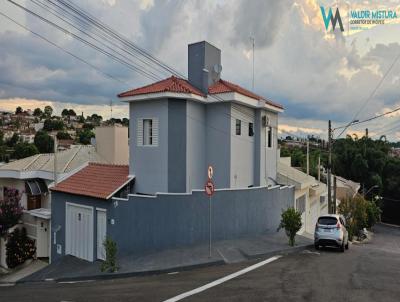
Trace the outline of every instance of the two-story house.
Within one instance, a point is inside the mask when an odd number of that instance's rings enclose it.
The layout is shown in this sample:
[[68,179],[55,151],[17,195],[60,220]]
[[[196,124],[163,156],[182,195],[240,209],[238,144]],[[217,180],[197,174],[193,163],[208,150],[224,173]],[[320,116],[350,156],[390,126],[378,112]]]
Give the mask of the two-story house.
[[158,192],[189,192],[194,189],[203,189],[206,178],[207,165],[214,166],[214,183],[219,188],[242,188],[275,184],[277,169],[277,136],[278,114],[284,110],[282,106],[230,82],[221,79],[221,50],[204,41],[188,45],[188,80],[173,76],[159,82],[124,92],[118,95],[121,100],[129,103],[130,119],[130,174],[135,177],[135,192],[142,194],[154,194]]
[[[105,165],[91,164],[52,187],[52,261],[70,255],[90,261],[105,258],[103,241],[107,236],[116,242],[119,255],[138,255],[156,251],[208,242],[211,232],[213,240],[222,240],[274,231],[278,227],[282,210],[294,205],[294,186],[277,184],[277,137],[278,113],[283,111],[282,106],[241,87],[221,79],[221,51],[205,41],[189,45],[188,56],[188,80],[173,76],[164,80],[119,94],[121,100],[129,103],[130,120],[129,127],[129,165]],[[217,189],[211,199],[204,193],[208,165],[214,166],[213,181]],[[109,141],[110,148],[117,150],[119,145]]]

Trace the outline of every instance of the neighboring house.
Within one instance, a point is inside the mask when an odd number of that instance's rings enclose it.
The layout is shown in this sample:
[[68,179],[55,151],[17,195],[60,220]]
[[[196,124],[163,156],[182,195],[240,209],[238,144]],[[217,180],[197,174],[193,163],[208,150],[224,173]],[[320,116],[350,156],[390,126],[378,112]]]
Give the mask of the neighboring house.
[[[30,237],[36,240],[37,252],[37,257],[49,257],[50,229],[49,221],[52,216],[51,208],[52,198],[48,188],[54,185],[54,154],[40,154],[19,160],[0,166],[0,200],[3,199],[3,195],[6,190],[10,188],[17,189],[22,195],[21,204],[24,208],[23,222]],[[107,154],[109,148],[103,147],[106,141],[112,141],[118,146],[128,145],[127,131],[124,135],[120,134],[113,138],[114,133],[108,129],[99,129],[98,131],[100,144],[96,146],[88,145],[71,145],[69,149],[58,152],[56,156],[57,173],[57,180],[61,181],[88,165],[89,162],[106,163],[112,163],[112,157],[104,158],[99,154]],[[79,186],[85,186],[81,182]]]
[[134,192],[142,194],[154,194],[158,192],[190,192],[194,189],[203,189],[208,165],[214,166],[214,181],[217,188],[245,188],[255,186],[274,185],[276,180],[277,138],[278,113],[283,112],[282,106],[237,85],[221,79],[221,50],[206,42],[201,42],[188,45],[188,80],[172,76],[159,82],[118,94],[122,101],[129,103],[130,113],[130,174],[136,177]]
[[[104,259],[103,238],[108,236],[117,243],[118,255],[136,254],[208,242],[210,204],[212,208],[212,239],[221,240],[275,231],[279,224],[281,211],[294,205],[294,186],[277,185],[277,136],[278,114],[283,111],[282,106],[229,82],[220,79],[221,65],[220,50],[205,41],[189,45],[189,80],[174,77],[120,94],[121,99],[130,104],[129,157],[124,152],[126,145],[109,142],[108,154],[124,161],[129,159],[129,166],[102,165],[94,164],[84,168],[52,188],[52,262],[68,254],[90,261]],[[213,181],[217,187],[211,203],[204,191],[208,164],[214,167]],[[96,147],[102,146],[97,130],[96,131]],[[112,132],[123,129],[115,128]],[[98,150],[104,157],[108,157]]]
[[98,259],[105,260],[105,253],[103,243],[108,231],[115,238],[114,231],[125,232],[128,230],[112,226],[115,222],[110,222],[111,226],[107,229],[107,214],[114,205],[110,201],[112,197],[126,198],[127,194],[131,192],[131,182],[133,178],[129,176],[129,167],[126,165],[115,165],[90,163],[89,165],[51,189],[53,193],[52,209],[53,215],[53,237],[57,244],[53,249],[54,253],[51,258],[57,258],[58,255],[62,255],[69,254],[90,261]]
[[124,127],[120,125],[113,125],[111,126],[102,126],[94,128],[95,136],[95,142],[96,150],[100,156],[110,163],[117,164],[129,165],[129,155],[128,132],[128,127]]
[[328,213],[327,192],[327,186],[313,177],[291,166],[290,161],[290,157],[285,157],[279,159],[278,166],[278,181],[280,184],[291,185],[295,185],[295,208],[301,212],[303,225],[299,233],[306,231],[308,233],[313,233],[317,219],[321,215]]
[[[360,183],[355,182],[344,178],[339,176],[336,176],[336,197],[338,200],[342,200],[347,198],[351,198],[355,196],[361,188]],[[333,189],[334,180],[334,176],[332,176],[332,187]]]

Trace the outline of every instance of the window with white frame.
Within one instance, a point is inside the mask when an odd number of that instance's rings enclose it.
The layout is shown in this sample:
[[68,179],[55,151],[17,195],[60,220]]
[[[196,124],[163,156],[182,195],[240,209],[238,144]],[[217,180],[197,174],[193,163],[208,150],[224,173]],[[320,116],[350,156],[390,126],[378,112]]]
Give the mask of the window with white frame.
[[253,123],[249,122],[249,129],[248,127],[249,132],[248,135],[250,136],[254,136],[254,127]]
[[236,135],[241,135],[241,120],[237,119],[236,120]]
[[137,122],[137,145],[140,146],[158,146],[158,119],[156,118],[147,118],[143,119],[138,119]]
[[268,148],[272,148],[273,146],[273,134],[272,127],[267,127],[267,146]]
[[296,199],[296,210],[301,213],[304,213],[305,211],[306,199],[306,195],[302,195],[302,196]]
[[144,119],[143,122],[143,145],[147,146],[149,145],[153,145],[153,120],[151,119]]

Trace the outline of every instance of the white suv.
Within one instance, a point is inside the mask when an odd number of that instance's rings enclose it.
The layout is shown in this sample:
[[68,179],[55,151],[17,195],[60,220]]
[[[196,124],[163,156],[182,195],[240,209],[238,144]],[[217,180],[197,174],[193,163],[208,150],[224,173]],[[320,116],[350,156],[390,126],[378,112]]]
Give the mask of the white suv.
[[319,217],[315,227],[314,240],[315,249],[319,249],[320,246],[332,246],[339,247],[342,252],[344,252],[344,250],[349,248],[348,236],[348,232],[345,226],[345,218],[341,215],[330,214],[328,215],[324,215]]

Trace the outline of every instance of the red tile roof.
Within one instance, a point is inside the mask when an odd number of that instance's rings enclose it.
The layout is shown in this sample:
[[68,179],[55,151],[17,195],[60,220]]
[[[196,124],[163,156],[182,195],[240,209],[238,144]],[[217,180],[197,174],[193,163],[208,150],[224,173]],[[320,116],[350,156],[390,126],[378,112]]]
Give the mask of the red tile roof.
[[130,180],[129,175],[129,167],[126,165],[115,165],[95,163],[89,163],[89,165],[66,179],[58,183],[56,187],[51,188],[52,191],[55,191],[88,196],[105,199],[111,197],[110,195],[120,188]]
[[202,92],[193,86],[186,80],[172,76],[168,78],[158,82],[145,86],[124,92],[119,94],[118,97],[125,97],[145,94],[165,92],[184,93],[195,94],[201,96],[205,96]]
[[283,109],[283,106],[279,104],[266,99],[240,86],[224,80],[220,79],[220,80],[208,88],[209,94],[217,94],[231,92],[235,92],[249,97],[258,100],[263,100],[269,105]]
[[[187,80],[172,76],[166,79],[149,85],[138,88],[124,92],[119,94],[118,97],[126,97],[147,94],[165,92],[184,93],[188,93],[195,94],[201,96],[205,96],[201,91],[190,84]],[[278,108],[283,109],[283,106],[270,100],[264,98],[240,86],[221,79],[213,85],[209,87],[208,92],[210,94],[217,94],[231,92],[235,92],[249,97],[258,100],[262,100],[270,105]]]

